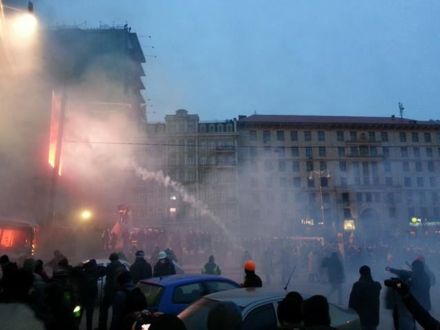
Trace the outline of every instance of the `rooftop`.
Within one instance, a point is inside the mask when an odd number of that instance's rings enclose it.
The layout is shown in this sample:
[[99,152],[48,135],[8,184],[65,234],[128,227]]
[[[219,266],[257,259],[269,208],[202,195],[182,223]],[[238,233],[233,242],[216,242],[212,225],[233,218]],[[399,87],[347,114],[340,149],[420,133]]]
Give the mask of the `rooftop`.
[[386,117],[376,117],[354,116],[325,116],[303,115],[252,115],[250,116],[240,116],[239,123],[250,124],[293,124],[312,125],[316,124],[325,125],[345,125],[349,124],[360,125],[425,125],[440,126],[440,120],[418,121],[413,119],[394,117],[396,116]]

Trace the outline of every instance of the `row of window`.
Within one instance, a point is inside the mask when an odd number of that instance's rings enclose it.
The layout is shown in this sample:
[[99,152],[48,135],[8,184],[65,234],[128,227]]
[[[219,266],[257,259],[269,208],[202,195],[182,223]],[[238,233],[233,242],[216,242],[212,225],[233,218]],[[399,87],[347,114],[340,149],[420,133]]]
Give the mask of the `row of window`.
[[[439,191],[427,191],[421,190],[419,191],[406,191],[403,193],[397,193],[389,192],[385,193],[377,192],[359,192],[355,194],[357,203],[361,203],[365,202],[369,203],[374,202],[379,203],[383,201],[390,204],[398,203],[402,203],[410,204],[414,203],[421,204],[437,204],[439,201]],[[349,203],[349,200],[343,200],[344,203]]]
[[[383,182],[379,176],[374,176],[364,175],[362,176],[352,176],[348,177],[344,176],[339,176],[339,184],[342,186],[355,185],[360,186],[364,185],[365,186],[385,184],[386,186],[390,187],[401,184],[408,188],[414,188],[412,187],[423,188],[427,187],[432,188],[437,187],[438,182],[437,178],[433,176],[429,177],[403,177],[403,180],[397,180],[387,176]],[[309,188],[320,187],[328,187],[330,177],[324,176],[313,176],[305,178],[299,176],[293,178],[293,187],[298,188],[302,187],[302,182],[306,182],[306,186]],[[286,188],[290,186],[287,179],[281,176],[280,181],[280,187]]]
[[[389,133],[385,131],[378,132],[374,131],[363,132],[357,131],[347,131],[338,130],[333,133],[336,134],[336,140],[342,142],[347,140],[352,141],[374,141],[389,142]],[[420,142],[431,143],[432,141],[432,136],[431,132],[399,132],[399,141],[404,143],[410,141],[416,143]],[[292,141],[299,141],[299,132],[295,130],[288,131],[282,130],[275,130],[275,141],[285,141],[289,138]],[[320,130],[316,131],[311,131],[308,130],[302,131],[303,135],[303,141],[312,141],[312,134],[316,134],[316,141],[326,141],[326,135],[330,134],[330,132]],[[272,130],[263,130],[262,137],[264,143],[269,143],[272,139]],[[257,130],[249,130],[248,134],[251,141],[255,141],[258,139],[257,134]],[[437,138],[440,139],[440,133]]]
[[[380,167],[378,162],[362,162],[354,161],[350,163],[345,160],[338,161],[338,168],[340,172],[346,172],[351,171],[354,175],[358,176],[362,175],[366,176],[370,175],[379,176]],[[416,172],[422,172],[425,170],[431,173],[436,171],[435,161],[428,161],[424,162],[420,161],[411,162],[406,161],[392,164],[390,162],[386,162],[382,163],[384,173],[389,173],[393,170],[401,170],[404,172],[410,172],[412,170]],[[291,172],[300,172],[305,164],[304,170],[308,171],[320,170],[321,171],[328,170],[327,161],[305,161],[307,162],[296,161],[278,160],[278,166],[277,170],[281,172],[289,171],[289,167]],[[264,170],[269,171],[273,171],[277,167],[274,167],[274,161],[270,159],[266,159],[263,163]],[[253,163],[254,166],[257,166],[257,163]]]
[[198,132],[203,133],[215,133],[234,132],[234,124],[232,123],[202,124],[198,124],[197,121],[190,120],[187,121],[168,122],[166,126],[167,131],[171,133],[195,133],[198,126]]
[[[336,147],[338,157],[373,157],[382,156],[388,159],[391,155],[391,149],[398,150],[400,157],[405,158],[413,157],[418,158],[425,157],[430,158],[434,158],[434,148],[430,147],[402,147],[392,148],[388,146],[379,147],[375,146],[359,145],[361,146],[341,147]],[[275,153],[281,158],[288,156],[295,158],[302,156],[309,158],[316,156],[321,157],[327,157],[329,153],[328,149],[332,150],[334,147],[319,146],[315,147],[310,146],[302,147],[289,147],[279,146],[277,147],[263,147],[264,154],[272,154],[273,151]],[[257,157],[259,154],[259,147],[248,147],[243,151],[247,151],[250,157]],[[440,146],[437,150],[438,156],[440,156]],[[394,156],[398,156],[395,153]]]

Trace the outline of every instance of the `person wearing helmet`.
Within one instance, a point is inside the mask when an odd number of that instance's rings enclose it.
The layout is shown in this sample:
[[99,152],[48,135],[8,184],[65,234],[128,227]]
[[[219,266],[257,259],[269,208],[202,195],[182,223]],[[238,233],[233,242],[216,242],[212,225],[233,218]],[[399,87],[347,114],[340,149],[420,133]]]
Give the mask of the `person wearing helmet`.
[[245,275],[244,282],[242,283],[242,287],[249,288],[262,287],[262,281],[260,277],[255,273],[256,265],[254,261],[252,260],[248,260],[244,263],[244,267]]
[[159,277],[176,274],[176,271],[173,263],[169,260],[165,251],[160,251],[158,255],[158,260],[154,267],[153,277]]

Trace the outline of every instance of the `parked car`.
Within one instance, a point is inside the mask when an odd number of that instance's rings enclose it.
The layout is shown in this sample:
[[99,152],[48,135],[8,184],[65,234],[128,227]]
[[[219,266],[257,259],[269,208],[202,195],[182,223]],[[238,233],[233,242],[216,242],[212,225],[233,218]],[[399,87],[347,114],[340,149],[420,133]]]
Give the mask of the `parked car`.
[[207,294],[237,288],[241,286],[232,280],[222,276],[198,274],[179,274],[169,276],[153,278],[139,281],[137,285],[146,297],[148,309],[155,312],[171,313],[177,315],[189,305]]
[[[221,302],[226,301],[234,302],[241,309],[243,324],[242,330],[268,330],[277,329],[278,324],[277,311],[277,305],[286,295],[286,291],[276,290],[270,290],[263,288],[254,288],[252,289],[240,288],[231,290],[210,294],[200,299],[181,312],[178,316],[182,319],[186,326],[187,330],[206,330],[207,317],[210,311]],[[349,310],[330,304],[330,309],[331,325],[336,328],[345,330],[352,329],[361,329],[359,317],[356,312]]]

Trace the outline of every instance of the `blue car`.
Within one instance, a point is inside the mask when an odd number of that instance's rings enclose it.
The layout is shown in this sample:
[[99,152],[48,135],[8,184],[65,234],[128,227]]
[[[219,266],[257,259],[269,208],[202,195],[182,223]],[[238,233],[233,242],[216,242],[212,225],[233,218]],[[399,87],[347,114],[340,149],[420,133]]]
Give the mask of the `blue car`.
[[234,281],[222,276],[198,274],[181,274],[162,277],[157,277],[139,281],[137,285],[141,290],[145,296],[147,301],[148,310],[155,312],[160,312],[173,314],[177,315],[193,302],[208,294],[231,289],[239,288],[241,286]]

